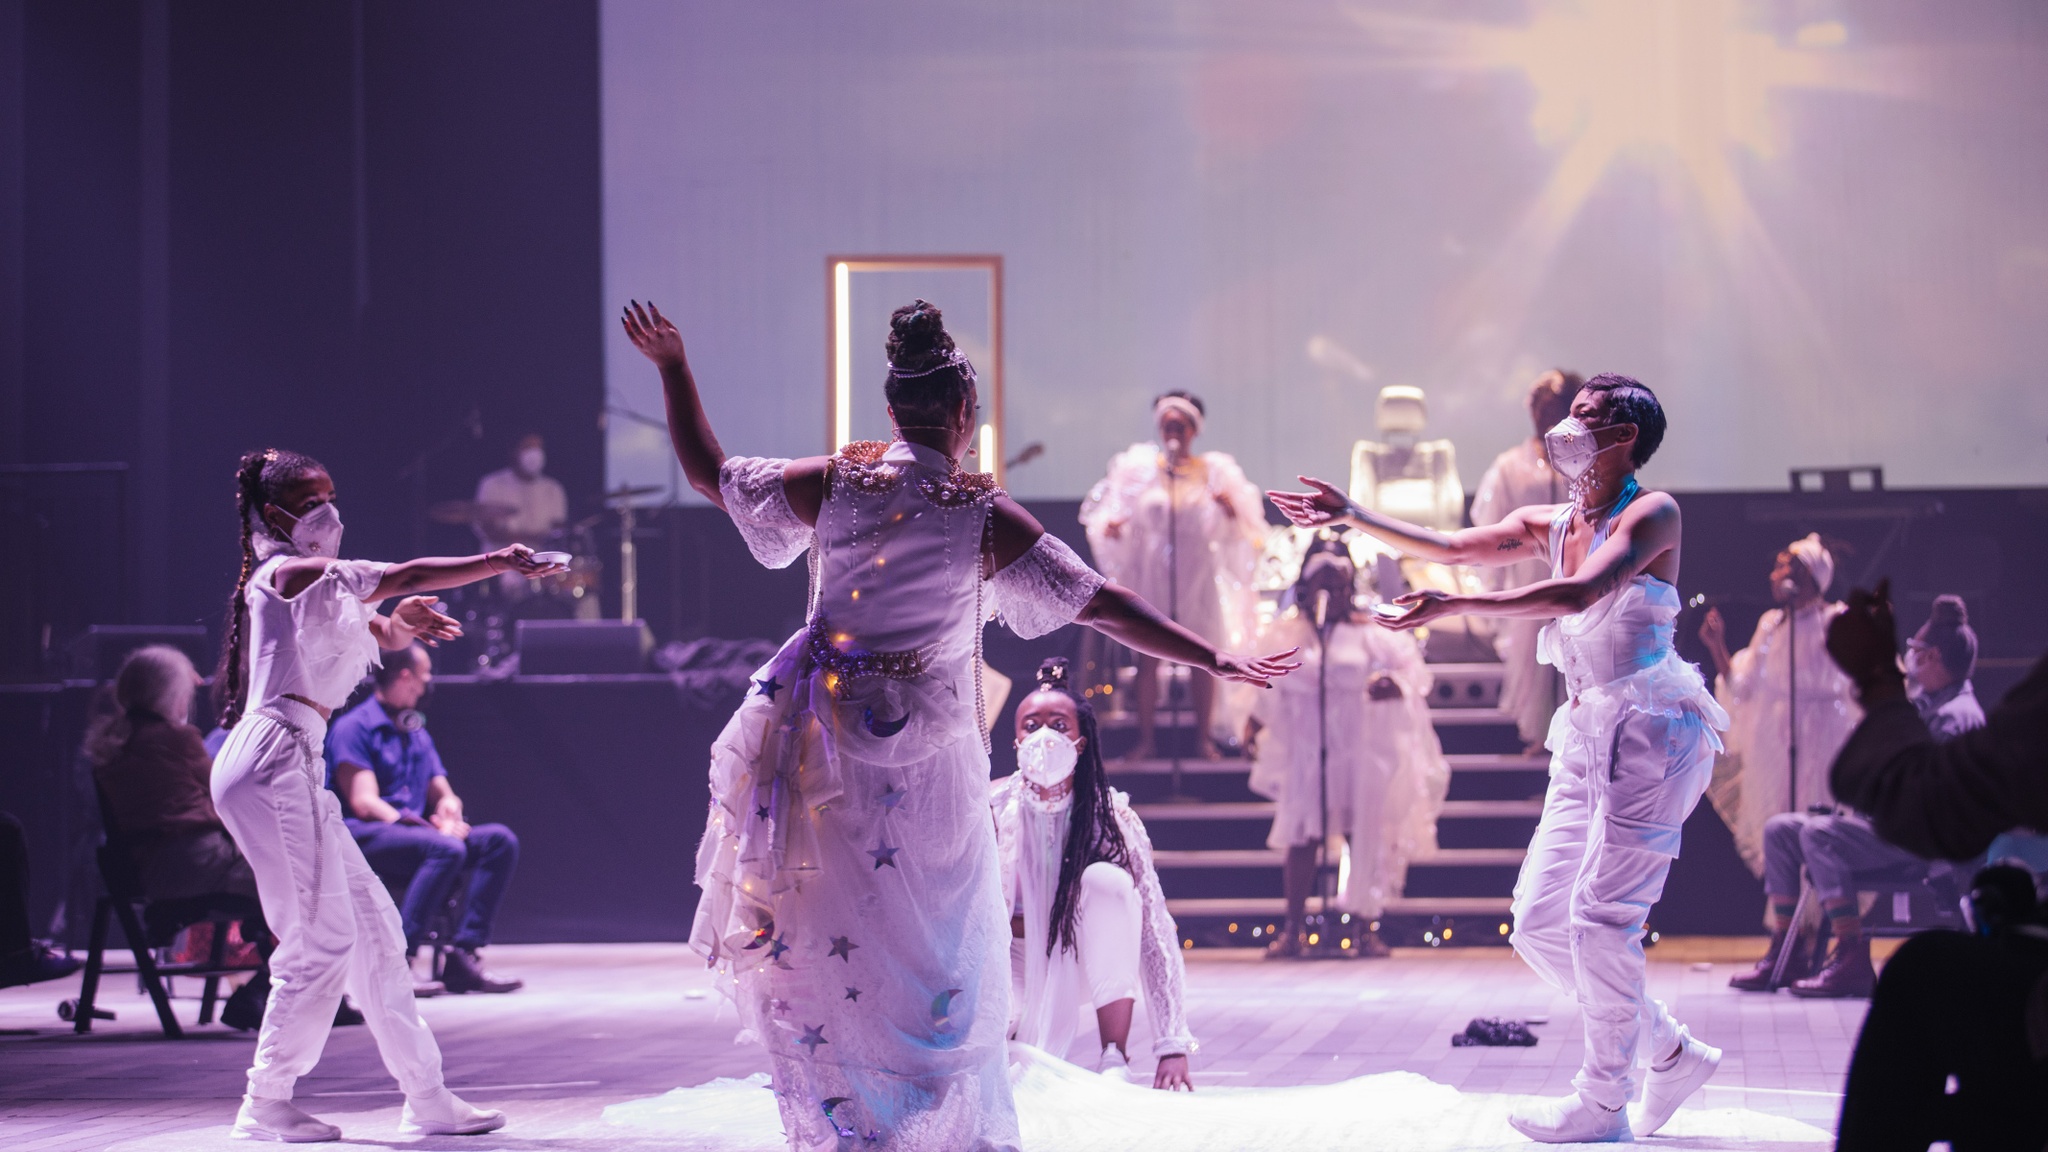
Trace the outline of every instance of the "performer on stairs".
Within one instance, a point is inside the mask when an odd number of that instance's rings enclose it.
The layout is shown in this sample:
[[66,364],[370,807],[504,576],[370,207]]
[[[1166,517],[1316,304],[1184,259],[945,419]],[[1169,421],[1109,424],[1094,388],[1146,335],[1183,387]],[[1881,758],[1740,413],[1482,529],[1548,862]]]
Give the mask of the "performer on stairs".
[[849,445],[833,456],[794,460],[727,457],[713,434],[675,326],[650,305],[626,310],[625,333],[661,371],[673,444],[691,486],[730,514],[757,560],[778,567],[810,553],[812,580],[808,622],[768,664],[712,750],[712,810],[698,859],[699,905],[691,942],[726,975],[743,1023],[766,1046],[785,1130],[792,1147],[967,1151],[1016,1148],[1020,1140],[1005,1061],[1010,933],[989,802],[980,642],[989,608],[1026,638],[1078,620],[1146,654],[1257,685],[1294,667],[1287,655],[1257,659],[1228,655],[1093,571],[992,482],[959,466],[975,437],[976,376],[931,305],[919,300],[893,314],[885,391],[898,440]]
[[[1513,946],[1541,977],[1579,1002],[1585,1029],[1585,1058],[1572,1096],[1520,1106],[1511,1120],[1522,1133],[1544,1142],[1613,1141],[1654,1133],[1712,1073],[1721,1052],[1697,1040],[1645,991],[1644,924],[1679,850],[1681,826],[1704,792],[1727,719],[1695,667],[1679,659],[1673,646],[1682,540],[1680,507],[1669,494],[1643,491],[1634,476],[1664,438],[1666,418],[1651,390],[1629,377],[1604,374],[1586,382],[1566,419],[1545,436],[1551,464],[1570,483],[1571,503],[1526,507],[1496,525],[1443,534],[1360,508],[1332,484],[1303,477],[1313,492],[1269,494],[1288,518],[1303,526],[1348,522],[1411,554],[1445,563],[1503,565],[1535,552],[1548,558],[1553,578],[1517,589],[1466,595],[1427,590],[1399,597],[1410,609],[1388,624],[1405,630],[1457,613],[1549,619],[1541,638],[1543,658],[1562,672],[1569,695],[1550,727],[1551,779],[1541,819],[1515,890]],[[1638,1087],[1638,1063],[1648,1065],[1642,1108],[1633,1118],[1624,1110]]]

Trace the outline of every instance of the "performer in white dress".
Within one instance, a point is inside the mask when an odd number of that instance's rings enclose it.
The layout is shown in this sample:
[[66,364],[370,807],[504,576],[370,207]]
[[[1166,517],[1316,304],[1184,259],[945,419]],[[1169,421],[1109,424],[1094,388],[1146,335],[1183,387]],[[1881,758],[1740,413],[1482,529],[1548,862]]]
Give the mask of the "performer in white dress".
[[989,762],[978,674],[982,628],[991,608],[1018,634],[1033,637],[1078,620],[1140,651],[1244,682],[1263,683],[1294,666],[1286,660],[1231,657],[1092,571],[983,475],[960,470],[976,426],[974,370],[944,331],[939,311],[922,300],[893,314],[886,391],[897,441],[850,445],[834,456],[792,460],[727,457],[712,434],[676,328],[652,307],[631,306],[623,319],[627,335],[661,370],[673,443],[691,486],[730,514],[758,561],[778,567],[809,553],[813,576],[809,621],[758,674],[753,691],[711,749],[712,810],[697,862],[701,897],[691,943],[727,976],[743,1023],[767,1049],[791,1148],[866,1147],[954,1152],[1017,1147],[1018,1129],[1005,1066],[1010,936],[988,799]]
[[[1160,396],[1153,405],[1159,440],[1136,444],[1111,460],[1107,475],[1090,490],[1079,514],[1095,559],[1107,576],[1126,586],[1216,647],[1237,651],[1250,643],[1257,600],[1250,581],[1267,528],[1260,493],[1229,454],[1218,452],[1193,453],[1192,444],[1204,426],[1205,409],[1198,397],[1177,390]],[[1154,756],[1159,664],[1154,657],[1140,653],[1137,680],[1138,742],[1130,757],[1142,760]],[[1214,686],[1201,677],[1193,682],[1198,758],[1214,758],[1216,730]]]
[[[317,1064],[344,989],[357,1000],[386,1065],[406,1095],[401,1129],[413,1135],[481,1133],[504,1125],[504,1113],[473,1108],[446,1089],[435,1039],[417,1011],[399,912],[342,821],[338,797],[326,787],[322,748],[330,716],[378,659],[378,652],[460,635],[460,627],[420,593],[456,587],[509,571],[539,577],[562,569],[537,563],[523,544],[467,558],[431,558],[396,564],[337,559],[342,527],[329,474],[316,460],[274,448],[244,456],[237,474],[244,565],[228,610],[227,637],[215,685],[228,735],[214,762],[210,788],[218,814],[254,873],[266,921],[279,942],[268,963],[272,985],[234,1134],[238,1138],[290,1142],[338,1141],[342,1132],[292,1104],[294,1084]],[[374,611],[379,600],[405,597],[388,617]]]
[[1332,907],[1364,920],[1355,939],[1363,956],[1386,956],[1389,950],[1369,924],[1382,914],[1387,899],[1401,894],[1409,861],[1436,848],[1436,821],[1448,788],[1449,770],[1427,710],[1432,678],[1413,635],[1375,627],[1356,606],[1357,571],[1344,541],[1325,528],[1312,539],[1289,604],[1260,635],[1260,646],[1283,643],[1301,649],[1304,668],[1258,698],[1247,743],[1255,760],[1249,787],[1278,802],[1267,846],[1287,853],[1282,872],[1288,923],[1269,946],[1267,955],[1282,959],[1303,954],[1305,904],[1317,877],[1317,845],[1329,843],[1330,862],[1341,849],[1348,861]]
[[[1344,520],[1408,552],[1446,563],[1499,565],[1534,551],[1549,557],[1553,578],[1519,589],[1461,596],[1428,589],[1398,598],[1411,609],[1388,626],[1409,629],[1454,612],[1552,619],[1542,632],[1543,657],[1563,673],[1569,696],[1550,729],[1551,777],[1543,812],[1515,891],[1513,947],[1547,982],[1576,998],[1584,1019],[1585,1053],[1574,1096],[1524,1105],[1511,1119],[1520,1132],[1545,1142],[1624,1140],[1656,1132],[1717,1067],[1721,1052],[1697,1040],[1645,992],[1644,925],[1679,850],[1682,825],[1706,788],[1727,719],[1694,667],[1680,659],[1672,646],[1682,539],[1679,505],[1668,494],[1642,491],[1634,474],[1662,442],[1666,420],[1651,390],[1629,377],[1603,375],[1588,381],[1572,404],[1572,416],[1545,437],[1552,465],[1571,485],[1572,503],[1524,508],[1500,524],[1445,534],[1361,509],[1330,483],[1308,480],[1314,492],[1269,494],[1288,517],[1304,527]],[[1632,1119],[1625,1110],[1640,1081],[1644,1103]]]
[[[1543,444],[1544,433],[1569,416],[1570,405],[1584,381],[1575,373],[1553,368],[1532,384],[1527,401],[1534,431],[1531,436],[1499,454],[1483,475],[1469,512],[1474,526],[1496,525],[1518,509],[1535,505],[1555,505],[1564,501],[1566,484],[1550,466]],[[1541,749],[1551,720],[1564,695],[1558,672],[1537,659],[1537,637],[1543,621],[1516,617],[1496,622],[1493,645],[1504,667],[1499,710],[1513,717],[1527,752]],[[1539,557],[1529,557],[1508,565],[1484,570],[1480,576],[1487,590],[1499,591],[1517,588],[1549,578],[1549,566]]]
[[994,782],[991,799],[1004,886],[1012,910],[1013,1039],[1062,1057],[1073,1042],[1081,1004],[1094,1007],[1099,1043],[1096,1069],[1126,1079],[1129,1067],[1128,1042],[1136,997],[1142,986],[1154,1036],[1154,1088],[1192,1089],[1187,1056],[1196,1046],[1184,1016],[1185,980],[1176,925],[1166,908],[1146,829],[1123,792],[1108,787],[1099,748],[1099,733],[1093,709],[1067,682],[1067,660],[1055,657],[1040,665],[1036,690],[1022,700],[1015,719],[1019,771]]
[[[1731,655],[1726,644],[1726,626],[1717,607],[1709,609],[1699,629],[1717,671],[1717,696],[1732,718],[1725,747],[1708,795],[1733,834],[1740,855],[1755,876],[1765,876],[1764,828],[1772,816],[1835,803],[1828,787],[1828,769],[1862,717],[1850,680],[1829,657],[1824,644],[1827,627],[1845,606],[1825,598],[1834,573],[1834,560],[1816,533],[1779,551],[1770,576],[1773,599],[1781,606],[1764,612],[1747,647]],[[1797,685],[1797,780],[1791,774],[1794,665]]]

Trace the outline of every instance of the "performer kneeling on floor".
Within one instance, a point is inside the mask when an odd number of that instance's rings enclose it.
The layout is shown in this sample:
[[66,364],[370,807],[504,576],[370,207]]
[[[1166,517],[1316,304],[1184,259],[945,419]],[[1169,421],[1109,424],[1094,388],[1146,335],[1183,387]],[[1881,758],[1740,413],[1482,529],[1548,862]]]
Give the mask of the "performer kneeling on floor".
[[1195,1046],[1184,1013],[1184,970],[1177,935],[1153,861],[1148,834],[1125,794],[1107,785],[1094,709],[1068,685],[1066,659],[1045,660],[1037,673],[1038,689],[1021,701],[1015,718],[1019,771],[993,783],[992,802],[1005,891],[1012,911],[1013,1038],[1063,1058],[1073,1039],[1081,1003],[1094,1006],[1100,1047],[1096,1070],[1121,1078],[1128,1076],[1128,1041],[1137,991],[1142,983],[1155,1037],[1155,1089],[1192,1089],[1187,1058]]
[[[1722,1053],[1697,1040],[1645,991],[1644,924],[1679,850],[1681,827],[1706,788],[1727,719],[1695,667],[1679,659],[1673,646],[1682,540],[1680,508],[1669,494],[1643,491],[1634,475],[1661,444],[1667,420],[1651,390],[1630,377],[1604,374],[1588,381],[1572,403],[1572,415],[1545,436],[1552,465],[1571,486],[1571,503],[1525,507],[1493,526],[1442,534],[1360,508],[1331,484],[1303,477],[1314,492],[1269,494],[1284,514],[1303,527],[1346,522],[1418,557],[1449,564],[1503,565],[1535,552],[1548,558],[1553,578],[1517,589],[1467,595],[1422,590],[1399,598],[1410,610],[1387,624],[1405,630],[1454,613],[1552,619],[1540,636],[1542,659],[1561,670],[1570,698],[1553,719],[1547,744],[1554,756],[1544,810],[1515,889],[1513,947],[1548,983],[1576,997],[1584,1018],[1585,1056],[1573,1096],[1518,1107],[1510,1121],[1524,1134],[1544,1142],[1611,1141],[1654,1133],[1712,1073]],[[1637,1089],[1639,1062],[1648,1065],[1642,1108],[1632,1119],[1624,1109]]]
[[[473,1108],[444,1087],[439,1048],[416,1008],[399,913],[343,824],[338,799],[326,786],[322,751],[328,719],[385,650],[457,636],[460,626],[420,593],[455,587],[511,570],[538,577],[560,569],[539,563],[524,545],[467,558],[430,558],[395,564],[336,559],[342,531],[331,477],[317,461],[297,453],[274,449],[245,454],[237,474],[244,566],[229,607],[222,664],[214,679],[228,736],[213,764],[211,791],[218,814],[254,873],[265,918],[279,943],[269,960],[273,985],[233,1135],[239,1138],[293,1142],[337,1141],[341,1131],[292,1105],[293,1084],[318,1062],[344,988],[359,1002],[385,1063],[406,1095],[401,1130],[411,1134],[476,1134],[503,1126],[504,1113]],[[379,600],[404,597],[388,617],[373,610]]]

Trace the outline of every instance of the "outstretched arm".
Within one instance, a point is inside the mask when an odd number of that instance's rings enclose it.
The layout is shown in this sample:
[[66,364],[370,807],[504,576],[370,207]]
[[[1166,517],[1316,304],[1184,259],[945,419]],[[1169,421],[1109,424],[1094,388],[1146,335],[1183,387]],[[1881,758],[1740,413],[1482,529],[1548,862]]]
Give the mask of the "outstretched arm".
[[1641,497],[1624,510],[1604,543],[1584,560],[1572,576],[1539,582],[1511,590],[1467,595],[1452,595],[1430,590],[1408,593],[1394,602],[1412,606],[1405,616],[1379,622],[1396,629],[1410,629],[1442,616],[1462,614],[1545,619],[1579,612],[1643,571],[1655,560],[1678,545],[1682,531],[1677,501],[1661,491]]
[[[1292,650],[1261,659],[1221,654],[1205,639],[1165,617],[1130,589],[1105,581],[1076,612],[1072,600],[1059,615],[1020,635],[1034,636],[1069,620],[1089,626],[1142,653],[1198,668],[1218,677],[1261,685],[1300,666]],[[985,571],[1000,584],[1014,575],[1010,570],[1035,549],[1047,534],[1040,523],[1006,495],[994,504]],[[1044,577],[1069,588],[1076,597],[1100,578],[1055,540],[1068,565],[1060,575]],[[1071,582],[1075,573],[1088,577],[1090,582],[1075,587]],[[1024,600],[1045,598],[1032,593],[1025,593]],[[1009,618],[1013,629],[1019,621]]]
[[1540,554],[1546,543],[1547,526],[1555,511],[1554,505],[1515,510],[1499,523],[1447,533],[1433,530],[1367,509],[1350,500],[1346,494],[1327,482],[1304,476],[1299,478],[1311,487],[1311,492],[1270,492],[1266,494],[1290,521],[1305,528],[1337,524],[1353,526],[1412,556],[1439,563],[1489,567],[1510,565]]
[[720,469],[726,457],[710,426],[677,329],[654,305],[634,301],[624,311],[622,323],[629,340],[658,368],[662,381],[671,443],[691,487],[723,511],[725,506],[719,483]]

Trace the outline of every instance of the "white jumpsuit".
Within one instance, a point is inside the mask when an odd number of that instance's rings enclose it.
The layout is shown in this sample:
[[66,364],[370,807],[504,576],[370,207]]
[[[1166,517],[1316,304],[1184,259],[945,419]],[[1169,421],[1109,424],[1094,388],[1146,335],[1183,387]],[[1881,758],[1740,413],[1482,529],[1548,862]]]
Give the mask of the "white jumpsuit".
[[[1587,1099],[1607,1109],[1623,1108],[1637,1089],[1637,1065],[1671,1049],[1679,1026],[1661,1002],[1647,999],[1642,941],[1648,912],[1661,895],[1671,862],[1679,852],[1682,826],[1706,788],[1727,719],[1695,667],[1677,657],[1672,638],[1681,598],[1674,586],[1644,573],[1583,610],[1547,625],[1540,636],[1542,659],[1561,671],[1570,697],[1553,718],[1547,744],[1553,755],[1543,813],[1514,891],[1512,946],[1547,983],[1574,996],[1583,1014],[1586,1054],[1575,1085]],[[1572,508],[1566,505],[1551,527],[1552,573],[1562,576],[1562,547]],[[1589,554],[1606,538],[1604,526],[1588,548]]]
[[327,725],[317,711],[285,696],[297,696],[338,707],[379,656],[369,623],[375,607],[368,602],[387,565],[362,561],[334,561],[316,582],[288,600],[271,583],[284,556],[275,556],[254,571],[246,589],[249,706],[215,758],[210,788],[219,816],[252,868],[266,919],[279,944],[270,959],[272,987],[248,1078],[251,1096],[289,1100],[295,1082],[318,1062],[344,990],[357,1000],[387,1068],[408,1097],[430,1096],[442,1086],[441,1056],[432,1034],[416,1010],[399,913],[342,821],[338,798],[326,785],[322,751]]

